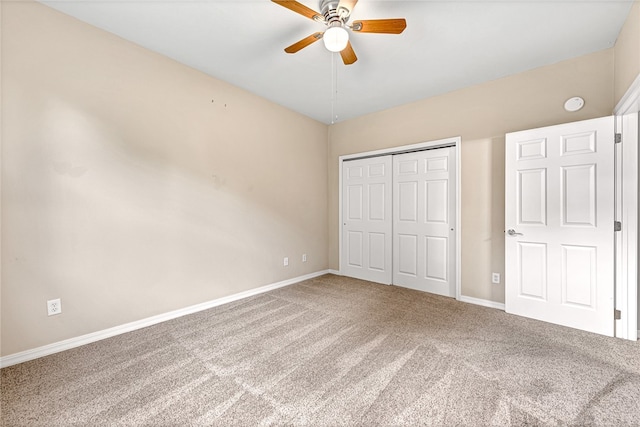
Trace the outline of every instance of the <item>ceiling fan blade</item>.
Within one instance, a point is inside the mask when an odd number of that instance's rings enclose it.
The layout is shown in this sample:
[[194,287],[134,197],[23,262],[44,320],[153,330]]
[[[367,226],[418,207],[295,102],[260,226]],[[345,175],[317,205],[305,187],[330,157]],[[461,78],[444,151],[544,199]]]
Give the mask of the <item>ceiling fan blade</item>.
[[355,6],[358,0],[340,0],[337,10],[340,11],[340,9],[344,9],[348,11],[347,15],[345,16],[349,16],[352,13]]
[[350,42],[349,40],[346,47],[340,53],[340,54],[345,65],[350,65],[357,61],[357,57],[354,51]]
[[294,0],[271,0],[275,3],[304,16],[310,19],[319,21],[324,22],[325,20],[322,14],[321,14]]
[[290,53],[290,54],[295,53],[304,48],[317,41],[321,39],[323,34],[322,32],[317,32],[305,38],[304,38],[297,42],[286,48],[285,47],[285,52]]
[[399,34],[403,32],[406,27],[406,21],[403,17],[402,19],[391,19],[369,20],[354,21],[352,25],[352,30],[354,31],[366,33],[376,33]]

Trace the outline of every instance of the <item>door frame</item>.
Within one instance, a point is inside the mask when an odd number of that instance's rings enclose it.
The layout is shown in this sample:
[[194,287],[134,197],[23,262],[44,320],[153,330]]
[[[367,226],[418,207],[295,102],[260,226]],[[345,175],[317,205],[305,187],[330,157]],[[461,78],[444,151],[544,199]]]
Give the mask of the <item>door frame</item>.
[[[638,171],[640,160],[638,147],[639,139],[638,132],[640,105],[640,74],[639,74],[614,109],[616,132],[622,134],[622,143],[617,152],[616,168],[621,172],[616,174],[616,190],[619,200],[616,204],[616,220],[622,222],[622,231],[616,234],[616,257],[615,308],[621,312],[621,318],[615,321],[615,337],[637,341],[640,334],[638,320],[638,296],[639,292],[638,273],[639,254],[638,249],[639,228],[638,217],[638,192],[639,188]],[[624,130],[630,128],[631,132]]]
[[338,242],[339,246],[339,272],[342,276],[343,269],[342,264],[343,234],[343,208],[342,204],[343,196],[342,192],[343,180],[342,174],[344,161],[353,160],[361,158],[384,156],[449,146],[455,146],[456,178],[455,194],[456,206],[456,215],[455,220],[456,234],[455,238],[456,246],[455,266],[456,270],[455,299],[459,300],[461,296],[461,202],[461,136],[437,140],[383,149],[345,155],[339,156],[339,163],[338,167],[339,175],[339,192],[338,196],[339,200],[339,238]]

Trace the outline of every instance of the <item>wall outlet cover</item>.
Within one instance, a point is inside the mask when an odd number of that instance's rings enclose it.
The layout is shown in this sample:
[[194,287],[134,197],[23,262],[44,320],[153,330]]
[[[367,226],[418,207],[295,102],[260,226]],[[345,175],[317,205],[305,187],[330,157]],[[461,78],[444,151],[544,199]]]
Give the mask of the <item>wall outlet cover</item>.
[[48,316],[56,315],[61,313],[62,312],[61,305],[61,301],[58,297],[58,299],[50,300],[47,301],[47,310]]

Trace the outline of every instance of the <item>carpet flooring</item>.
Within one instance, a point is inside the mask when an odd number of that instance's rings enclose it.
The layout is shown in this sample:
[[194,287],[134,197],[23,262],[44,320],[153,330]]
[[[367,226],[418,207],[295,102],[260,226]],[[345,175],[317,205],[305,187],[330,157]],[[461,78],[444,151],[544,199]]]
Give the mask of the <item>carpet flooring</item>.
[[88,345],[1,370],[1,425],[6,426],[259,426],[277,425],[334,426],[488,426],[556,425],[640,426],[640,344],[591,334],[507,314],[502,311],[458,302],[452,299],[392,286],[387,286],[331,275],[324,276]]

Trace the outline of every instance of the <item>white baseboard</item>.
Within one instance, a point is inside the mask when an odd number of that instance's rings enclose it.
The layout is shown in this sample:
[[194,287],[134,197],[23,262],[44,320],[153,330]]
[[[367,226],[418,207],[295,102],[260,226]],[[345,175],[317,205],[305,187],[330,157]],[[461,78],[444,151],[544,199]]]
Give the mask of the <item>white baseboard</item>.
[[320,276],[329,273],[331,270],[324,270],[305,275],[264,286],[188,307],[143,319],[107,329],[58,342],[6,356],[0,358],[0,368],[2,368],[32,360],[49,355],[122,334],[197,312],[266,292]]
[[329,269],[328,272],[329,274],[338,275],[340,276],[341,275],[340,271],[331,269]]
[[472,304],[493,308],[498,309],[504,311],[505,309],[505,304],[488,300],[471,297],[460,295],[459,301]]

